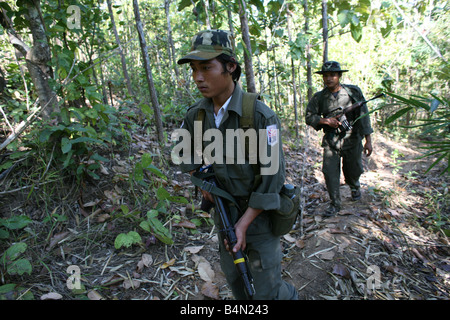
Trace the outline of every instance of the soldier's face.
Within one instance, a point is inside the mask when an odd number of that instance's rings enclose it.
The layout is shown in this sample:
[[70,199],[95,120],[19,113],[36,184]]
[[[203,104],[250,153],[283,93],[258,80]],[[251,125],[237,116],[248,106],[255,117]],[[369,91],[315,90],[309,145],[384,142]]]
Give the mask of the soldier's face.
[[[211,60],[205,61],[192,60],[190,63],[193,79],[202,95],[207,98],[214,98],[219,97],[222,95],[230,95],[234,89],[234,84],[230,72],[234,71],[235,66],[231,64],[226,67],[231,68],[224,72],[222,64],[216,59]],[[230,89],[231,93],[229,93]]]
[[335,89],[339,87],[340,76],[341,76],[339,72],[325,72],[323,75],[323,79],[325,86],[331,90]]

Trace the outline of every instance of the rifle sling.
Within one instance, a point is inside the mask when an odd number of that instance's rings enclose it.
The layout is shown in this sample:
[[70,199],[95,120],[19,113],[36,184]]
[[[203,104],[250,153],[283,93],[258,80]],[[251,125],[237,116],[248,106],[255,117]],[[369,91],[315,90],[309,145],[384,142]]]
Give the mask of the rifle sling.
[[208,173],[198,172],[199,171],[195,172],[191,175],[191,180],[194,185],[206,191],[228,200],[229,201],[235,205],[239,210],[240,212],[240,207],[235,198],[230,194],[226,191],[220,188],[215,186],[211,183],[207,181],[207,179],[214,176],[214,173]]

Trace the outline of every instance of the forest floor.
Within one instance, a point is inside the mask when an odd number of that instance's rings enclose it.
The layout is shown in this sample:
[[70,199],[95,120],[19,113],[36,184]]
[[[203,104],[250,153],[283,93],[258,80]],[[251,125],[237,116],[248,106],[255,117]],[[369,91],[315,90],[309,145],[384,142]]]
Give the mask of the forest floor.
[[[13,283],[20,285],[22,291],[14,295],[10,293],[6,298],[16,298],[25,292],[32,292],[34,299],[107,299],[174,300],[233,299],[220,268],[216,231],[209,222],[208,215],[183,204],[172,203],[169,210],[173,217],[164,223],[174,236],[174,245],[166,245],[140,228],[138,221],[157,203],[139,194],[139,202],[132,198],[138,196],[127,179],[132,164],[142,153],[151,152],[171,170],[168,182],[157,179],[172,194],[183,196],[198,207],[200,199],[194,197],[194,189],[186,175],[170,162],[170,150],[158,151],[157,144],[144,134],[134,133],[129,154],[116,155],[103,169],[101,180],[86,182],[80,190],[68,183],[54,184],[52,188],[44,186],[33,191],[7,193],[0,189],[0,218],[26,213],[34,221],[20,240],[28,243],[26,254],[34,267],[31,275],[11,276],[2,269],[0,284]],[[328,197],[321,170],[322,152],[319,134],[308,130],[301,146],[296,146],[294,140],[287,140],[284,147],[287,164],[287,182],[302,186],[303,211],[292,231],[280,239],[283,255],[282,278],[296,286],[301,300],[348,299],[356,300],[369,299],[449,299],[450,287],[450,250],[449,239],[442,230],[449,229],[449,177],[439,175],[439,166],[426,173],[430,160],[416,160],[419,153],[416,145],[397,142],[379,133],[373,135],[374,152],[372,156],[363,160],[367,171],[360,177],[363,189],[362,199],[356,202],[350,201],[350,192],[342,180],[341,191],[343,208],[336,217],[324,218],[319,214],[326,208]],[[135,230],[142,236],[143,244],[117,249],[113,245],[117,234]],[[68,266],[76,266],[80,270],[81,290],[68,289]],[[8,177],[19,180],[20,173]]]

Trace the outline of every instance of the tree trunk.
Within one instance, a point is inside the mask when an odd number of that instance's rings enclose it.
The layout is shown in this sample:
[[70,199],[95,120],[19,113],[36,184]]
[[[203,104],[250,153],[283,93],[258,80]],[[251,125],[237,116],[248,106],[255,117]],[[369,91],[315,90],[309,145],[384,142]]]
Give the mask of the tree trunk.
[[[7,31],[11,44],[26,58],[26,64],[39,99],[39,103],[41,107],[41,114],[44,119],[50,120],[52,112],[58,112],[58,107],[55,93],[51,89],[48,80],[52,77],[52,72],[48,64],[51,59],[51,53],[45,31],[45,27],[41,18],[40,7],[40,0],[35,0],[33,4],[29,2],[26,3],[26,11],[25,15],[29,23],[29,27],[32,35],[33,43],[32,48],[25,44],[15,32],[10,20],[4,21],[7,25]],[[6,17],[5,12],[2,12],[4,17]]]
[[121,59],[122,68],[127,88],[128,94],[131,97],[136,100],[137,100],[133,92],[129,75],[128,74],[125,56],[123,52],[120,39],[117,30],[115,23],[114,16],[112,8],[111,0],[107,0],[107,3],[110,17],[113,31],[117,45],[118,45],[118,49]]
[[164,141],[163,128],[160,109],[157,97],[156,90],[154,86],[149,58],[148,55],[148,51],[142,24],[140,17],[138,0],[133,0],[134,14],[135,15],[136,27],[138,32],[141,49],[142,57],[148,85],[151,97],[151,100],[154,112],[158,140],[161,144]]
[[206,23],[208,30],[211,30],[211,25],[209,15],[209,1],[207,0],[206,0],[202,1],[202,3],[204,8],[206,19]]
[[244,48],[244,56],[245,70],[247,86],[247,92],[256,92],[256,88],[252,63],[252,50],[250,40],[248,22],[246,14],[246,5],[245,0],[239,0],[239,13],[241,25],[242,37],[246,48]]
[[175,55],[175,48],[172,36],[172,32],[170,16],[170,4],[171,0],[165,0],[164,4],[167,22],[167,31],[169,50],[169,55],[174,71],[175,69],[176,78],[177,82],[179,82],[180,74],[179,70],[177,66]]
[[[310,44],[309,39],[308,37],[308,42],[306,47],[307,71],[307,97],[308,101],[310,101],[312,97],[313,93],[312,84],[312,76],[311,63]],[[304,26],[305,34],[309,35],[309,19],[308,4],[308,0],[304,0],[304,12],[305,24]]]
[[327,62],[328,60],[328,26],[327,19],[328,21],[327,6],[327,0],[322,0],[322,15],[323,35],[323,63]]
[[[297,139],[299,135],[298,120],[297,99],[296,73],[295,70],[295,66],[293,58],[291,56],[291,67],[292,77],[293,95],[294,109],[294,113],[295,129],[296,137]],[[289,5],[286,8],[287,27],[288,33],[288,37],[289,41],[292,41],[292,38],[290,26],[290,17],[292,13],[289,9]]]

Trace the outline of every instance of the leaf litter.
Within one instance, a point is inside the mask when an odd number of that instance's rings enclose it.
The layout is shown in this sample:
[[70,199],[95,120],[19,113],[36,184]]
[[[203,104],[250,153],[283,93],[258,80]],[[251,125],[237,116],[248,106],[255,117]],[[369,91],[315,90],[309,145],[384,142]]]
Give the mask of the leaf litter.
[[[328,197],[320,168],[321,150],[317,137],[308,137],[309,144],[299,147],[289,139],[285,146],[287,183],[302,184],[302,213],[293,230],[280,239],[283,255],[282,270],[284,279],[294,284],[301,299],[449,299],[450,269],[448,236],[434,230],[429,218],[433,213],[420,200],[428,190],[438,190],[448,198],[442,187],[442,180],[435,171],[423,176],[427,167],[414,159],[414,149],[401,150],[403,154],[410,155],[408,165],[395,180],[389,167],[391,142],[382,137],[373,142],[377,151],[369,160],[364,159],[367,171],[362,176],[363,196],[360,202],[350,202],[348,189],[342,185],[343,210],[334,218],[324,218],[316,214],[325,208]],[[173,204],[170,210],[181,216],[177,221],[169,221],[166,226],[174,235],[174,244],[166,245],[152,235],[141,232],[143,244],[114,250],[114,239],[121,232],[129,232],[131,228],[123,225],[117,217],[124,214],[123,205],[129,203],[133,195],[127,191],[127,182],[133,165],[128,159],[117,154],[115,162],[105,166],[103,173],[105,179],[91,190],[83,190],[77,202],[78,211],[67,201],[60,206],[70,216],[70,223],[56,223],[51,232],[45,231],[46,239],[42,258],[47,264],[32,278],[25,280],[23,285],[28,285],[44,299],[77,299],[84,296],[91,300],[108,299],[184,300],[213,299],[231,299],[232,295],[220,269],[216,231],[210,224],[192,224],[192,219],[208,219],[211,215],[194,210],[191,205]],[[155,183],[164,184],[170,194],[178,194],[198,205],[200,198],[194,198],[194,190],[187,176],[180,173],[176,167],[170,167],[170,181],[155,179]],[[68,276],[66,270],[69,265],[80,265],[83,289],[76,293],[68,290],[66,283]],[[141,148],[146,145],[145,150],[155,150],[157,144],[149,146],[145,141],[152,140],[142,134],[137,140]],[[28,212],[35,221],[44,214],[37,209],[29,208]],[[423,173],[420,180],[407,178],[408,170]],[[154,209],[157,204],[150,199],[148,209]],[[130,209],[125,219],[131,219],[133,206],[129,205]],[[391,196],[385,190],[395,190]]]

